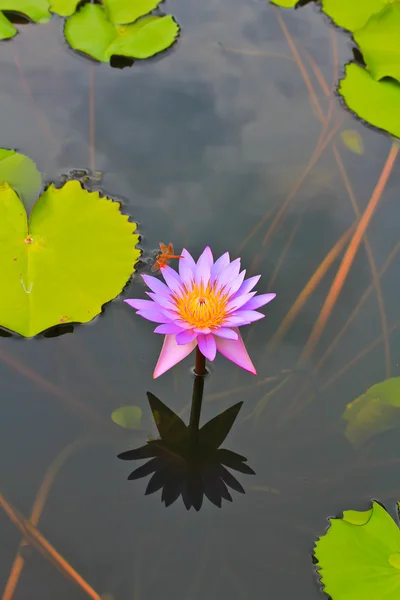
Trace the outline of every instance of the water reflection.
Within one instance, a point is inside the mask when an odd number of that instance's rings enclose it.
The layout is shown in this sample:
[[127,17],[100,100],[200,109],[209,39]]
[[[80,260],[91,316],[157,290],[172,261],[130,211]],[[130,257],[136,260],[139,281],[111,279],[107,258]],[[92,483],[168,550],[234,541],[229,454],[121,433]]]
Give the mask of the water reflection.
[[117,456],[123,460],[137,460],[150,459],[147,463],[137,468],[127,478],[134,481],[152,474],[146,489],[146,496],[162,489],[161,500],[168,507],[181,496],[187,511],[192,507],[198,512],[202,506],[204,495],[214,505],[221,507],[223,499],[232,502],[232,498],[228,487],[240,493],[245,493],[242,486],[226,467],[245,474],[254,474],[253,470],[246,464],[246,458],[230,450],[220,447],[230,431],[237,417],[243,403],[239,402],[218,415],[199,428],[200,417],[204,388],[204,375],[195,375],[194,380],[190,420],[188,425],[159,399],[148,391],[147,394],[154,420],[160,435],[160,439],[151,439],[142,447],[121,453]]

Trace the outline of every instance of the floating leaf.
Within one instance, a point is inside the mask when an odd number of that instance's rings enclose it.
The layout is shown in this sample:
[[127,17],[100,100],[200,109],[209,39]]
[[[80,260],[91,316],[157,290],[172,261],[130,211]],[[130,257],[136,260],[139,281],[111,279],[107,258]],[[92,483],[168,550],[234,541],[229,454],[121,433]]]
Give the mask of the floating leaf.
[[355,153],[360,155],[364,153],[364,147],[362,139],[360,135],[357,131],[353,130],[343,130],[340,135],[343,142],[346,147],[351,151]]
[[387,131],[396,137],[400,137],[400,84],[394,80],[386,79],[378,82],[373,79],[366,69],[359,66],[354,63],[346,64],[345,77],[340,81],[339,92],[345,100],[348,107],[360,117],[374,126]]
[[142,19],[131,25],[119,29],[119,35],[109,47],[107,50],[107,56],[118,55],[140,59],[145,59],[165,50],[173,44],[177,37],[179,32],[179,27],[171,15],[166,15],[162,17],[154,16],[149,16]]
[[131,25],[117,27],[109,20],[105,11],[99,4],[86,4],[76,13],[66,20],[65,37],[72,48],[89,55],[103,62],[108,62],[112,55],[119,55],[134,58],[143,59],[154,55],[166,49],[173,44],[179,33],[179,27],[171,15],[161,16],[147,16]]
[[72,48],[81,52],[85,53],[102,62],[108,62],[108,58],[106,54],[106,50],[115,38],[117,34],[117,29],[114,24],[109,21],[103,8],[97,4],[85,4],[79,11],[67,19],[64,32],[66,39]]
[[102,305],[114,298],[119,294],[129,278],[141,252],[135,247],[139,237],[132,234],[137,226],[120,213],[118,203],[106,198],[100,198],[99,193],[85,191],[77,181],[69,181],[60,189],[50,186],[35,203],[29,222],[25,209],[16,193],[6,184],[0,188],[0,275],[2,279],[0,301],[0,325],[28,337],[32,336],[56,324],[70,322],[88,322],[100,313]]
[[140,407],[131,405],[133,406],[123,406],[117,409],[112,413],[111,417],[114,422],[122,427],[134,430],[139,429],[141,425],[142,415],[142,411]]
[[377,14],[372,16],[364,27],[360,30],[354,33],[354,39],[359,46],[369,70],[374,79],[379,80],[385,77],[390,77],[400,82],[400,4],[391,4]]
[[16,35],[17,31],[17,30],[13,24],[6,18],[2,12],[0,12],[0,40],[8,39],[11,38]]
[[42,23],[50,20],[51,16],[49,10],[49,4],[48,0],[0,0],[0,10],[5,11],[11,11],[21,13],[33,21]]
[[296,6],[299,1],[300,0],[271,0],[272,3],[284,8],[292,8]]
[[78,4],[80,0],[53,0],[50,3],[50,10],[55,13],[59,15],[64,17],[72,15],[75,11]]
[[373,502],[371,510],[365,512],[345,511],[342,519],[330,519],[330,528],[315,544],[315,556],[317,560],[317,567],[325,592],[335,600],[398,600],[400,593],[400,532],[397,524],[380,504]]
[[140,17],[146,15],[155,9],[159,4],[161,0],[104,0],[104,3],[109,19],[116,24],[123,24],[132,23]]
[[366,393],[347,405],[343,418],[347,422],[346,429],[346,435],[350,442],[357,444],[363,443],[375,435],[394,428],[400,425],[400,377],[395,377],[374,385],[368,389]]
[[322,10],[333,20],[335,24],[350,31],[355,31],[363,27],[371,16],[381,11],[390,0],[322,0]]
[[42,182],[41,176],[34,162],[28,157],[13,150],[0,149],[0,186],[7,182],[17,193],[24,204],[25,207],[29,212],[36,200],[41,188]]

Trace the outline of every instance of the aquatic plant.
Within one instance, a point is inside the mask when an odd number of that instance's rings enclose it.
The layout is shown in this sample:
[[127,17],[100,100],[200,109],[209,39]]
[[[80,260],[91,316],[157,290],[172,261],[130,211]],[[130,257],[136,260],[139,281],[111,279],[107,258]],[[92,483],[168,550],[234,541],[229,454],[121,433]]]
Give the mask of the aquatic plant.
[[134,234],[137,225],[120,213],[119,203],[84,189],[78,181],[69,181],[60,189],[51,184],[37,200],[29,217],[17,193],[5,182],[0,188],[0,237],[1,241],[0,266],[3,293],[0,298],[0,326],[30,337],[55,325],[72,322],[87,323],[100,313],[102,305],[116,297],[122,290],[132,273],[140,252],[136,247],[138,236]]
[[109,62],[112,56],[116,55],[134,59],[146,59],[167,49],[175,42],[179,33],[179,26],[171,15],[149,14],[160,5],[160,0],[105,0],[101,3],[86,3],[76,12],[79,0],[14,0],[0,0],[0,39],[8,39],[17,34],[17,29],[13,24],[1,11],[14,11],[37,23],[49,22],[53,12],[66,18],[64,31],[66,40],[73,49],[90,56],[102,62]]
[[400,422],[400,377],[393,377],[372,386],[363,394],[347,405],[342,417],[346,422],[346,428],[345,433],[350,442],[357,445],[364,443],[377,434],[390,430],[399,426]]
[[[361,61],[359,65],[356,60],[346,65],[344,77],[339,82],[338,90],[349,109],[366,122],[395,136],[400,138],[400,116],[398,108],[400,101],[400,57],[398,41],[400,37],[400,3],[383,0],[371,0],[360,2],[356,0],[322,0],[321,6],[323,11],[332,19],[335,24],[346,29],[352,33],[354,41],[358,46],[356,49]],[[290,0],[271,0],[275,4],[287,8],[294,7],[299,2]]]
[[245,280],[245,270],[241,271],[240,258],[230,262],[229,253],[225,253],[215,261],[210,248],[206,247],[196,263],[190,254],[186,249],[182,250],[182,257],[179,261],[179,274],[167,265],[161,270],[165,283],[154,277],[147,275],[142,275],[145,282],[152,291],[146,293],[152,300],[126,299],[125,302],[137,310],[137,314],[159,324],[154,332],[165,335],[164,343],[153,376],[158,377],[189,355],[197,345],[204,357],[213,362],[218,351],[241,368],[257,374],[237,328],[265,317],[256,310],[275,298],[276,294],[272,293],[257,296],[253,289],[261,277],[255,276]]
[[317,568],[325,592],[334,600],[396,600],[400,593],[400,533],[399,526],[379,503],[374,501],[370,510],[364,511],[346,510],[341,518],[331,518],[329,530],[315,544],[315,556]]

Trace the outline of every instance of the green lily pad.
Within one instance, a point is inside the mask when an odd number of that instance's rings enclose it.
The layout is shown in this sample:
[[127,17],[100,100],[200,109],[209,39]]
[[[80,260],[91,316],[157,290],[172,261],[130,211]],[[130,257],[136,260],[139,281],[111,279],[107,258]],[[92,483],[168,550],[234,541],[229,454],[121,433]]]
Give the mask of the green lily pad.
[[179,27],[171,15],[161,16],[147,16],[131,25],[117,27],[108,18],[104,8],[96,4],[86,4],[76,13],[67,19],[65,27],[65,37],[72,48],[81,52],[85,53],[102,62],[108,62],[112,55],[118,55],[141,59],[150,57],[166,49],[173,44],[179,33]]
[[105,10],[99,4],[85,4],[80,10],[66,20],[64,32],[66,40],[72,48],[89,55],[102,62],[108,62],[108,58],[106,55],[106,50],[115,38],[117,34],[117,28],[107,17]]
[[388,4],[393,0],[322,0],[322,9],[334,22],[337,25],[353,32],[363,27],[371,16],[379,12]]
[[285,8],[294,8],[297,4],[300,1],[298,0],[271,0],[272,3],[278,6]]
[[27,211],[30,211],[40,191],[42,185],[42,181],[40,173],[37,168],[35,163],[28,157],[13,150],[0,149],[0,186],[7,182],[17,193],[24,204]]
[[171,15],[166,15],[161,17],[155,16],[144,17],[135,23],[119,29],[118,37],[111,43],[106,53],[109,58],[113,55],[118,55],[140,59],[145,59],[165,50],[173,44],[179,33],[179,27]]
[[335,600],[397,600],[400,595],[400,532],[397,524],[380,504],[373,502],[371,511],[361,512],[357,518],[357,511],[346,511],[341,519],[330,519],[330,526],[326,534],[320,537],[315,546],[315,556],[317,560],[317,569],[326,593]]
[[400,377],[395,377],[376,384],[369,388],[366,393],[362,395],[347,405],[342,418],[347,422],[346,427],[346,437],[354,444],[360,444],[365,442],[376,434],[393,429],[400,425]]
[[2,12],[0,12],[0,40],[9,39],[16,35],[17,31],[16,27],[6,18]]
[[51,17],[49,10],[49,4],[48,0],[0,0],[0,11],[11,11],[20,13],[24,15],[34,22],[43,23],[49,21]]
[[78,181],[69,181],[59,190],[51,184],[34,205],[29,221],[21,200],[7,183],[0,188],[0,272],[2,293],[0,297],[0,325],[28,338],[57,324],[71,322],[87,323],[100,313],[102,306],[120,293],[132,273],[140,252],[136,247],[138,236],[133,234],[137,226],[120,213],[118,203],[83,189]]
[[346,65],[345,76],[340,82],[338,91],[345,101],[350,110],[369,123],[374,126],[384,130],[395,136],[400,138],[400,85],[397,81],[390,79],[386,79],[378,82],[373,79],[367,70],[353,63]]
[[50,10],[55,13],[59,15],[64,17],[72,15],[76,10],[76,8],[80,0],[52,0],[50,3]]
[[390,77],[400,82],[400,4],[391,4],[377,14],[372,16],[364,27],[360,30],[355,32],[354,39],[359,46],[369,70],[372,76],[375,80],[379,80],[385,77]]
[[103,0],[104,5],[109,19],[114,23],[119,24],[125,24],[132,23],[140,17],[146,15],[155,9],[159,4],[161,0]]
[[117,409],[112,413],[111,417],[114,422],[119,426],[133,430],[139,429],[141,425],[142,416],[142,412],[141,408],[137,406],[132,405],[130,406],[123,406]]

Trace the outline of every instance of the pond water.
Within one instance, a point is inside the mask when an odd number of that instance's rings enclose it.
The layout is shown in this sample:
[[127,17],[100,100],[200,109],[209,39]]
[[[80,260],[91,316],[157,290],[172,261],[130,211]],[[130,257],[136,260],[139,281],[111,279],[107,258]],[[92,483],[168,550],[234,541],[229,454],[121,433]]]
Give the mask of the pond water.
[[[396,255],[386,264],[398,240],[399,171],[395,168],[324,331],[307,360],[300,359],[341,261],[335,260],[284,336],[273,337],[298,295],[336,243],[356,221],[355,209],[364,212],[390,149],[391,139],[357,121],[329,91],[353,53],[347,35],[334,29],[313,5],[294,11],[281,11],[260,0],[187,2],[168,0],[165,10],[174,14],[183,29],[181,39],[170,53],[123,70],[96,64],[66,49],[59,18],[41,26],[26,25],[15,39],[0,46],[0,91],[1,146],[15,148],[34,159],[47,181],[57,181],[72,169],[91,169],[103,172],[102,190],[124,202],[124,210],[139,222],[144,262],[151,260],[159,241],[173,242],[176,249],[187,247],[196,257],[208,243],[217,257],[228,249],[232,257],[240,256],[249,274],[262,273],[259,291],[273,290],[278,296],[265,310],[267,318],[247,328],[245,340],[258,372],[257,379],[218,356],[207,378],[202,423],[241,399],[245,404],[224,446],[246,456],[256,476],[237,476],[247,491],[219,509],[206,500],[200,512],[186,511],[181,499],[165,509],[159,493],[145,497],[146,480],[126,481],[135,464],[117,460],[116,454],[142,444],[155,430],[145,392],[151,391],[187,420],[192,382],[190,358],[155,381],[151,377],[163,338],[118,298],[92,323],[56,338],[0,338],[1,417],[0,422],[0,481],[5,497],[27,518],[50,464],[55,476],[37,528],[96,591],[113,599],[237,598],[310,599],[322,597],[312,563],[313,542],[327,529],[327,518],[346,508],[365,509],[373,496],[391,507],[400,498],[399,467],[400,454],[395,433],[386,433],[355,449],[344,436],[343,408],[375,383],[399,374],[400,335],[397,327],[400,262]],[[25,565],[13,598],[72,600],[88,596],[34,549],[24,548]],[[5,588],[21,537],[15,525],[1,511],[0,590]],[[117,427],[109,417],[116,407],[131,403],[143,408],[143,431],[133,432]],[[340,131],[354,130],[363,138],[364,154],[353,153],[343,144]],[[122,297],[144,297],[144,286],[136,274]],[[317,98],[314,102],[293,54],[294,42]],[[306,173],[321,135],[336,131]],[[332,344],[369,288],[370,292],[339,339]],[[270,225],[289,197],[287,208],[273,231]],[[389,332],[385,351],[385,326]],[[321,87],[321,73],[328,88]]]

